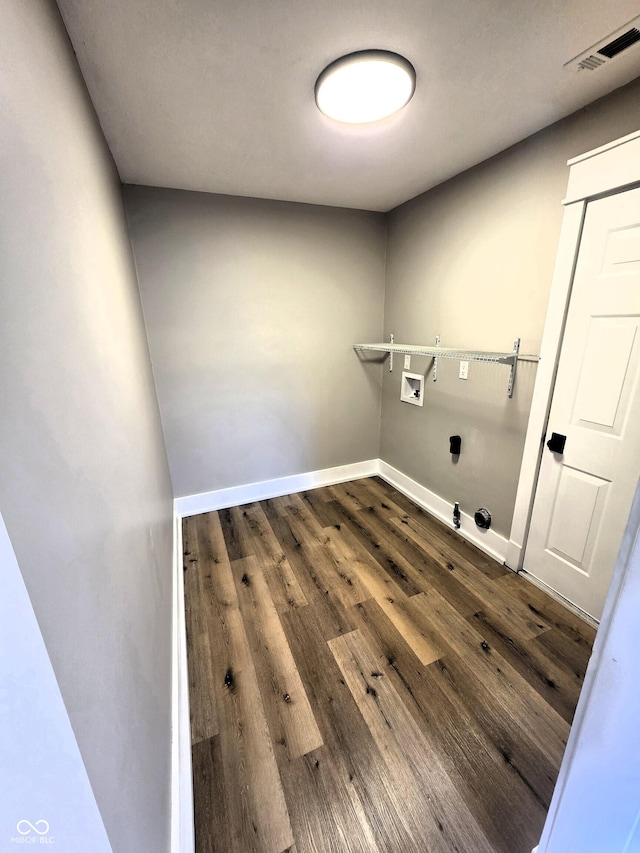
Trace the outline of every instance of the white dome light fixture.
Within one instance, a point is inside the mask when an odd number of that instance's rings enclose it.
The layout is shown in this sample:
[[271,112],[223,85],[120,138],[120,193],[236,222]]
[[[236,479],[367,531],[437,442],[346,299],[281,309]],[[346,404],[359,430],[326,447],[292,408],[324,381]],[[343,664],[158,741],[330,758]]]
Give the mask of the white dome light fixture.
[[346,123],[363,124],[377,121],[398,112],[409,102],[415,91],[416,76],[414,67],[406,58],[392,52],[380,50],[363,50],[344,56],[327,66],[317,79],[315,90],[316,103],[321,112],[330,118]]

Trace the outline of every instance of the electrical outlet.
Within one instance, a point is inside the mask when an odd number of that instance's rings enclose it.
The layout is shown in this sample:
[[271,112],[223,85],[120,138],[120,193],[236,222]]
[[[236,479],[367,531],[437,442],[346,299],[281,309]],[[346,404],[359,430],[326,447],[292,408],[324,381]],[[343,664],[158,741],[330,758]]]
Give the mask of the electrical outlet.
[[410,370],[411,364],[411,356],[409,355],[405,355],[404,358],[404,370]]
[[468,378],[468,373],[469,361],[460,361],[459,372],[459,378],[465,380]]

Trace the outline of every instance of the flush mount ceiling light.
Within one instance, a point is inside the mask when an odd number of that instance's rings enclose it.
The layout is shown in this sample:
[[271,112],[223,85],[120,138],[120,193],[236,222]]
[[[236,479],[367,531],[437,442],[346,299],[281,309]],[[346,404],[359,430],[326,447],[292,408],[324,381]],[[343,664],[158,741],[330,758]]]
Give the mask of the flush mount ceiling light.
[[315,88],[316,103],[321,112],[332,119],[345,123],[362,124],[377,121],[398,111],[408,103],[415,90],[415,70],[410,62],[398,54],[380,50],[366,50],[350,54],[335,61],[325,68],[318,78]]

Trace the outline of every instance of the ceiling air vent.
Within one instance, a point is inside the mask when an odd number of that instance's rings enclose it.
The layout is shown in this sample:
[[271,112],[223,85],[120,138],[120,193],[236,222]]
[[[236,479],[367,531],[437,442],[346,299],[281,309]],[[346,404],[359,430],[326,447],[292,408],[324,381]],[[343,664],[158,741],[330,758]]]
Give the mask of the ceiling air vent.
[[640,31],[635,27],[633,27],[598,50],[598,53],[610,59],[640,40]]
[[[634,45],[640,43],[640,15],[604,39],[565,64],[566,69],[581,71],[585,70],[593,71],[601,67],[622,54]],[[633,50],[633,55],[638,55],[637,50]]]
[[582,59],[578,62],[578,66],[579,70],[594,70],[604,64],[607,61],[601,57],[592,54]]

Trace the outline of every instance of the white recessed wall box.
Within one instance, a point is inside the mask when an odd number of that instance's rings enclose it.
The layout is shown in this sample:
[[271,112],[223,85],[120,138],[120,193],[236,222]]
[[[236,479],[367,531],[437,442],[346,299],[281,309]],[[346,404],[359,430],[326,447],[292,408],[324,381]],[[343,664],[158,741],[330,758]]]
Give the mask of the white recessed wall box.
[[424,398],[424,375],[403,371],[401,383],[401,400],[416,406],[423,406]]

